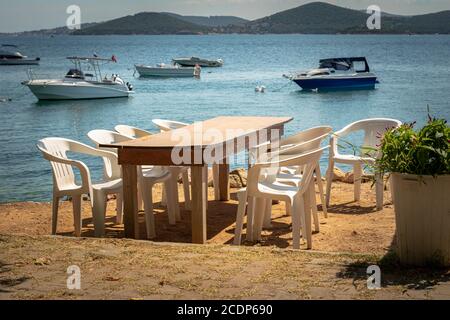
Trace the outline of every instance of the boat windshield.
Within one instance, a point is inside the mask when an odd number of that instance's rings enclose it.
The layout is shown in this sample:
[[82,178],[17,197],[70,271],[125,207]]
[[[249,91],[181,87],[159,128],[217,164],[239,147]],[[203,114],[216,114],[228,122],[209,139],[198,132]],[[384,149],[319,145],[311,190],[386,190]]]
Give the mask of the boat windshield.
[[338,61],[325,61],[320,64],[320,67],[321,69],[326,68],[330,68],[341,71],[346,71],[350,69],[351,69],[351,65],[347,64],[349,63]]
[[84,75],[82,71],[78,69],[70,69],[68,73],[66,74],[66,78],[77,79],[84,79]]

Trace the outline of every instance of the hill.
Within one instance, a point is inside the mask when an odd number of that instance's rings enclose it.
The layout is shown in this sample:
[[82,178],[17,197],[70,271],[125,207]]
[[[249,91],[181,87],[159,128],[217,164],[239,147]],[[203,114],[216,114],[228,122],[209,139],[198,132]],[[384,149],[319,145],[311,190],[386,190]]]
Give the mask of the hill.
[[[68,35],[74,32],[71,30],[64,26],[65,27],[61,27],[53,28],[36,30],[13,33],[9,33],[9,35],[18,35],[33,36],[48,35],[46,36],[57,35]],[[81,24],[81,29],[88,28],[97,24],[98,23],[83,23],[85,24]],[[8,33],[3,34],[8,36]]]
[[97,24],[96,25],[73,32],[74,35],[95,35],[118,34],[122,35],[137,34],[147,35],[162,34],[196,34],[208,32],[208,28],[182,20],[166,14],[151,12],[145,12],[120,18]]
[[70,34],[79,35],[140,34],[146,35],[163,34],[197,34],[220,33],[271,34],[290,34],[294,33],[307,34],[362,34],[366,33],[375,34],[450,34],[450,10],[434,13],[412,16],[402,16],[382,12],[381,30],[369,30],[366,25],[369,15],[364,11],[345,8],[321,2],[313,2],[252,21],[232,16],[213,16],[209,17],[197,16],[184,16],[172,13],[166,13],[144,12],[101,23],[82,24],[82,29],[73,32],[65,27],[20,33],[15,34],[36,35]]
[[243,26],[250,21],[239,17],[231,16],[211,16],[207,17],[203,16],[185,16],[177,14],[171,13],[164,13],[166,14],[184,21],[203,26],[212,27],[223,27],[231,25]]
[[369,30],[366,25],[367,19],[370,16],[365,12],[341,7],[321,2],[314,2],[274,14],[248,23],[243,27],[237,30],[234,27],[234,32],[247,33],[272,33],[276,34],[291,33],[318,34],[349,33],[389,33],[398,34],[410,33],[429,34],[437,33],[450,34],[450,11],[445,11],[423,15],[413,16],[402,16],[382,13],[381,30]]

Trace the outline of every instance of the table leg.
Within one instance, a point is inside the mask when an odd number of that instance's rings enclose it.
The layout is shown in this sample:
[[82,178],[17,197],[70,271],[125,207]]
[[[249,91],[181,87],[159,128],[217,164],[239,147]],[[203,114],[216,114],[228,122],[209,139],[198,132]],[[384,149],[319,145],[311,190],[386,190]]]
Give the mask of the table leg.
[[[219,197],[218,197],[220,201],[229,201],[230,199],[230,192],[229,171],[229,164],[220,164],[219,167],[219,174],[218,172],[219,180],[219,186],[218,190],[219,194]],[[216,197],[217,199],[217,194]]]
[[205,170],[203,166],[192,166],[191,169],[191,177],[192,199],[192,243],[202,244],[206,243],[207,237],[206,210],[206,200],[205,195],[207,191],[207,170]]
[[122,165],[123,177],[123,195],[124,217],[123,216],[124,223],[125,237],[137,239],[139,237],[138,214],[137,184],[137,166],[133,165]]

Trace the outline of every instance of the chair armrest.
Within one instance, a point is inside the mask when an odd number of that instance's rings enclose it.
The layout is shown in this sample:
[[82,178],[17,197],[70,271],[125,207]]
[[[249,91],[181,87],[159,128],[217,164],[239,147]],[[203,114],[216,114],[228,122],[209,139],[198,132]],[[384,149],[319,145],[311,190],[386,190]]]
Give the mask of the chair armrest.
[[90,146],[76,142],[72,142],[76,144],[74,144],[74,148],[69,151],[84,154],[92,156],[102,157],[104,162],[105,168],[105,174],[106,178],[111,179],[116,179],[121,178],[121,169],[118,163],[118,156],[113,152],[105,150],[94,148]]

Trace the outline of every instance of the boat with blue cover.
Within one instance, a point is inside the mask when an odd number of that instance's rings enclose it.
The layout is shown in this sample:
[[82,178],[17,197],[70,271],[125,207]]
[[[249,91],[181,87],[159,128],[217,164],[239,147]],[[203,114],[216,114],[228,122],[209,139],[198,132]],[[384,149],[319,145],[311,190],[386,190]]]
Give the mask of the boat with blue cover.
[[284,76],[288,78],[305,90],[323,90],[346,89],[374,89],[377,82],[377,76],[371,72],[366,57],[351,57],[349,58],[338,58],[324,59],[319,61],[319,67],[305,72],[302,72]]

